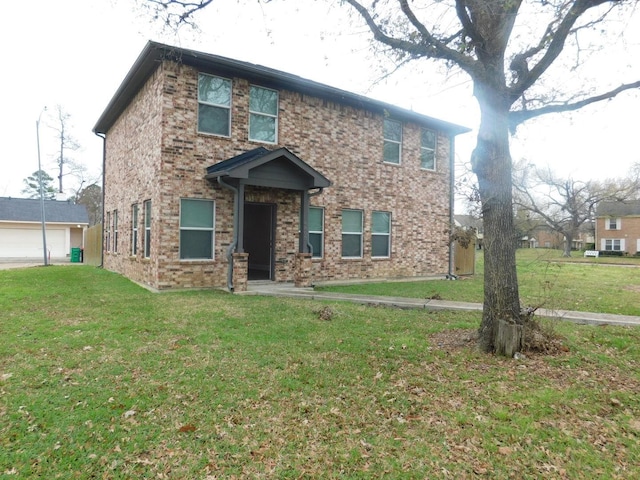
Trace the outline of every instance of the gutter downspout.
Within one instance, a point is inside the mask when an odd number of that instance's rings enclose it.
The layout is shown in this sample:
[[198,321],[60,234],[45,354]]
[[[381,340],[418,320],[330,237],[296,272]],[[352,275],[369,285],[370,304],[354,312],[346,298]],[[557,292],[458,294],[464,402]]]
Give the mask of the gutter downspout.
[[450,165],[450,185],[449,202],[450,216],[449,220],[450,230],[449,250],[448,273],[446,278],[449,280],[457,280],[457,277],[454,272],[455,271],[454,260],[454,245],[453,234],[455,226],[454,212],[455,202],[454,196],[455,186],[455,166],[454,162],[455,152],[455,135],[450,135],[450,153],[449,157]]
[[[102,193],[101,191],[102,198],[101,213],[103,230],[102,235],[102,241],[104,241],[105,211],[105,184],[106,156],[106,135],[102,134],[98,132],[95,132],[96,136],[100,137],[103,141],[102,176]],[[101,261],[97,268],[103,268],[104,260],[104,244],[101,249],[100,255]]]
[[233,254],[238,242],[238,230],[239,226],[238,223],[239,193],[238,189],[229,184],[228,184],[223,181],[221,176],[217,177],[218,184],[224,188],[231,190],[234,194],[234,208],[233,235],[233,239],[227,250],[227,258],[229,266],[227,277],[227,287],[231,293],[234,291],[233,278]]

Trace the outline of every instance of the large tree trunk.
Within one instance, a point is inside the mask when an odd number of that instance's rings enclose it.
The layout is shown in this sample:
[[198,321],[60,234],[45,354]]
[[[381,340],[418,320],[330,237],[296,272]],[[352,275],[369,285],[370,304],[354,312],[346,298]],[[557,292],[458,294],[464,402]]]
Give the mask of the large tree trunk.
[[571,249],[573,241],[573,235],[570,233],[565,232],[564,237],[565,235],[565,241],[563,247],[563,257],[571,257]]
[[479,346],[482,351],[511,356],[522,348],[523,331],[516,268],[516,236],[513,219],[512,196],[512,165],[509,147],[508,115],[509,103],[497,89],[482,87],[477,82],[475,93],[480,105],[481,120],[476,147],[472,155],[472,167],[478,178],[479,189],[482,205],[485,244],[484,289],[484,303],[483,316],[479,332]]

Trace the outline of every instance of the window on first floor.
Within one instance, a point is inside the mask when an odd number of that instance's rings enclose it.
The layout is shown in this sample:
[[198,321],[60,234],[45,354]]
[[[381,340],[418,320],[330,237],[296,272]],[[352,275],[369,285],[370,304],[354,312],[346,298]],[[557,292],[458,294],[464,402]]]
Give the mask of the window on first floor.
[[114,210],[113,213],[113,249],[114,253],[118,253],[118,210]]
[[324,235],[324,209],[320,207],[309,207],[309,219],[308,223],[309,237],[309,242],[311,245],[313,258],[319,258],[323,257]]
[[132,204],[131,228],[131,255],[135,256],[137,254],[138,234],[138,204]]
[[144,209],[144,258],[150,258],[151,234],[151,223],[152,207],[151,200],[146,200],[143,205]]
[[384,119],[383,130],[383,136],[384,140],[383,145],[383,158],[384,162],[396,164],[400,164],[401,160],[402,130],[402,123],[398,121],[390,119]]
[[278,103],[278,91],[251,85],[250,89],[249,102],[249,140],[271,143],[277,143]]
[[436,165],[435,153],[436,151],[436,131],[424,128],[421,131],[421,169],[436,170]]
[[372,212],[371,236],[372,257],[378,257],[387,258],[390,256],[391,228],[391,212],[376,211]]
[[342,211],[342,257],[349,258],[358,258],[362,257],[363,231],[363,212],[360,210],[352,210],[346,209]]
[[105,238],[105,246],[104,250],[109,253],[111,246],[111,212],[106,212],[105,227],[106,225]]
[[619,251],[623,250],[624,245],[623,244],[623,240],[619,239],[605,239],[604,242],[604,250],[609,251]]
[[202,199],[181,199],[180,212],[180,259],[213,259],[214,255],[214,201]]

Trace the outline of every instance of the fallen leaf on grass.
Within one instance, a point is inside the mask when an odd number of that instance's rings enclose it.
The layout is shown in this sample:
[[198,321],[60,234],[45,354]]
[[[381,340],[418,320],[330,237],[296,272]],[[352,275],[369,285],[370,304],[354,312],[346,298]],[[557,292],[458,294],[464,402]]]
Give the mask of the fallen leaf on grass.
[[186,425],[181,426],[178,431],[182,433],[188,432],[192,432],[196,431],[196,427],[194,425],[190,424],[186,424]]

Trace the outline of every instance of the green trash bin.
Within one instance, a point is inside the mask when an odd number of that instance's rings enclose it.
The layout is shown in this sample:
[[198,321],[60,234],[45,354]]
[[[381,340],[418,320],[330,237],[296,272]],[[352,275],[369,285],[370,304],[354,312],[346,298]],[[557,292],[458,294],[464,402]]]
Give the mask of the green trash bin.
[[71,251],[70,261],[73,263],[79,263],[81,260],[81,248],[72,248]]

